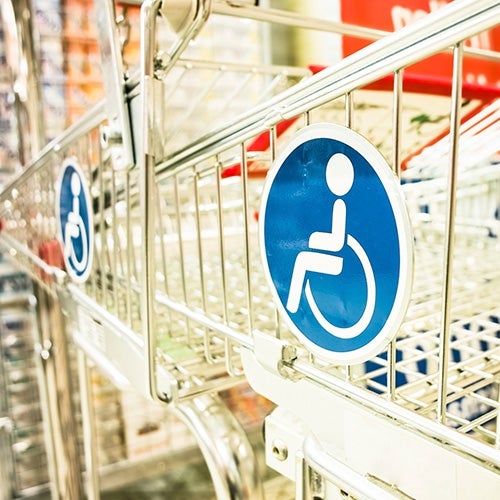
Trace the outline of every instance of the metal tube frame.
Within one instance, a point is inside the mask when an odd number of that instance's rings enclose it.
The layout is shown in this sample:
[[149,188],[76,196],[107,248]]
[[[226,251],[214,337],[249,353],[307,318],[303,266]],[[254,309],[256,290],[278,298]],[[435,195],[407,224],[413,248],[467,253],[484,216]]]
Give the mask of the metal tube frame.
[[86,478],[86,493],[88,500],[99,500],[100,496],[98,464],[97,436],[95,424],[95,415],[92,395],[91,390],[90,369],[86,355],[81,349],[78,349],[78,369],[81,406],[83,434],[84,437],[83,442],[84,446]]
[[183,421],[195,436],[208,468],[215,488],[217,500],[250,499],[263,499],[263,487],[259,477],[258,468],[251,445],[236,420],[217,394],[207,394],[182,403],[173,409],[174,414]]
[[109,126],[105,139],[108,143],[115,144],[113,158],[115,168],[126,168],[134,164],[134,154],[131,127],[125,93],[125,78],[119,36],[119,31],[116,24],[115,6],[113,0],[95,0],[95,8],[102,65],[104,69],[102,73],[105,92],[105,102]]
[[[155,313],[154,309],[155,297],[155,258],[154,243],[156,231],[156,218],[157,196],[155,178],[155,172],[157,160],[154,155],[152,118],[154,111],[154,88],[155,84],[154,65],[156,22],[162,2],[158,0],[146,0],[141,6],[141,45],[140,82],[142,106],[142,112],[140,128],[142,135],[141,153],[139,158],[141,203],[140,209],[142,224],[142,244],[141,263],[142,275],[141,314],[143,327],[147,380],[147,392],[154,401],[168,402],[166,396],[158,392],[156,361]],[[196,2],[196,10],[191,24],[182,35],[176,41],[170,52],[169,68],[173,65],[189,42],[203,26],[208,17],[211,3],[207,0]]]
[[43,369],[44,383],[46,390],[46,402],[43,397],[41,402],[47,405],[44,411],[44,416],[48,417],[51,439],[49,443],[53,449],[49,451],[54,460],[53,478],[54,482],[52,493],[54,499],[78,500],[84,496],[81,474],[77,426],[72,398],[73,390],[69,375],[69,362],[64,319],[59,305],[54,296],[39,287],[35,294],[37,298],[37,312],[39,317],[40,339],[38,346],[38,352]]
[[447,184],[448,188],[447,197],[448,197],[447,216],[445,231],[444,264],[443,262],[444,274],[442,296],[443,305],[442,305],[439,352],[440,364],[439,368],[438,389],[437,420],[446,425],[447,389],[448,369],[450,354],[452,287],[455,228],[455,222],[457,195],[459,138],[461,99],[462,68],[463,52],[463,43],[461,42],[455,46],[453,61],[453,81],[450,124],[450,138],[449,171]]
[[12,439],[13,423],[10,417],[7,396],[7,384],[4,361],[5,357],[3,343],[1,338],[2,332],[0,329],[0,500],[9,500],[12,496],[14,492],[13,470],[14,456],[13,458]]

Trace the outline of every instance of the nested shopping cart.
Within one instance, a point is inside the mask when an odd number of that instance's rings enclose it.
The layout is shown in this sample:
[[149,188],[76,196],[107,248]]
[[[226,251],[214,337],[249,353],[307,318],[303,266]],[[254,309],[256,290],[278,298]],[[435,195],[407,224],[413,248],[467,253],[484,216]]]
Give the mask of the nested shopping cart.
[[[93,405],[86,356],[120,388],[131,385],[142,394],[148,393],[148,365],[144,360],[144,341],[141,337],[144,316],[140,299],[142,293],[141,262],[142,222],[139,210],[142,198],[139,173],[133,159],[141,153],[141,116],[144,84],[134,75],[126,81],[114,2],[96,2],[96,13],[108,99],[94,108],[89,113],[40,151],[34,146],[35,153],[22,174],[5,189],[4,249],[37,283],[40,324],[46,338],[39,342],[40,356],[50,368],[65,350],[63,322],[53,323],[61,305],[69,320],[68,327],[79,350],[83,434],[89,482],[88,496],[99,497],[99,477]],[[196,346],[168,334],[164,339],[168,360],[160,371],[161,401],[173,403],[172,410],[193,432],[210,469],[217,494],[220,498],[261,496],[261,483],[252,449],[242,428],[215,393],[243,382],[242,373],[228,373],[224,366],[206,361]],[[251,103],[268,98],[311,72],[307,69],[267,66],[253,62],[216,63],[198,58],[177,60],[184,48],[208,18],[208,3],[196,8],[185,35],[178,37],[165,27],[154,29],[155,42],[164,45],[173,39],[173,50],[157,60],[159,73],[172,72],[173,78],[158,87],[163,104],[178,101],[177,110],[167,109],[177,123],[175,139],[181,145],[198,133],[203,122],[194,121],[201,100],[210,103],[205,111],[220,121],[250,107]],[[48,385],[52,433],[48,441],[59,442],[63,451],[54,461],[55,496],[76,498],[81,494],[77,450],[77,431],[51,411],[74,396],[70,387],[54,383]],[[13,5],[13,17],[32,20],[27,3]],[[173,144],[170,131],[163,127],[158,133],[158,149]],[[29,62],[29,76],[36,79],[34,54],[23,54],[24,63]],[[67,205],[57,207],[56,198],[65,196],[65,186],[68,190]],[[58,381],[64,378],[66,367],[56,369]],[[37,125],[31,131],[37,140],[43,133]],[[201,89],[193,101],[185,110],[188,97]],[[245,100],[233,100],[231,96],[248,93]],[[40,116],[40,110],[28,114],[35,122]],[[134,114],[135,128],[128,121],[129,112]],[[61,241],[66,241],[68,251],[61,252]],[[31,96],[30,103],[39,103],[39,96]],[[226,102],[226,110],[212,108]],[[158,322],[168,329],[169,319]],[[202,89],[207,79],[211,81],[208,89]],[[166,32],[167,42],[158,40]],[[124,463],[125,471],[135,464]],[[57,330],[59,343],[52,340]],[[132,133],[138,146],[134,151]],[[67,411],[65,417],[75,417]]]
[[[457,1],[392,35],[311,19],[242,2],[187,2],[182,15],[172,16],[167,4],[154,0],[141,3],[141,68],[124,82],[110,4],[99,10],[107,99],[47,147],[2,194],[2,243],[42,286],[59,297],[71,322],[76,343],[118,383],[127,381],[156,400],[177,408],[247,378],[255,390],[278,405],[266,421],[267,464],[296,482],[296,498],[324,497],[391,498],[494,498],[500,487],[499,416],[499,256],[498,85],[469,83],[462,64],[470,57],[483,58],[496,68],[500,60],[496,51],[469,50],[467,40],[496,27],[500,20],[500,4],[488,1]],[[291,177],[288,155],[318,137],[343,144],[342,159],[352,153],[374,162],[397,207],[398,256],[387,244],[384,228],[367,234],[382,263],[397,263],[402,291],[386,301],[396,308],[381,340],[350,357],[349,348],[330,348],[330,338],[359,337],[363,329],[347,334],[333,328],[326,341],[310,337],[299,328],[282,297],[290,291],[276,286],[272,269],[268,247],[266,227],[279,240],[274,251],[298,245],[291,222],[300,198],[293,186],[310,175]],[[258,63],[252,65],[188,59],[185,54],[212,14],[323,30],[332,33],[382,38],[330,67],[302,69]],[[82,206],[87,206],[88,252],[65,256],[60,250],[62,227],[77,230],[67,214]],[[354,294],[370,296],[370,286],[384,298],[385,285],[370,276],[358,234],[346,240],[361,262],[366,277]],[[414,75],[413,64],[437,55],[450,67],[448,79]],[[180,33],[166,52],[157,49],[165,20]],[[314,277],[298,292],[299,314],[309,315]],[[77,202],[63,215],[56,210],[65,184]],[[318,221],[320,233],[332,225],[332,207],[314,217],[303,214],[306,220]],[[349,328],[349,305],[319,286],[324,297],[344,308]],[[68,168],[81,179],[73,184],[64,180]],[[192,94],[192,81],[204,81],[203,91]],[[283,192],[273,187],[285,178]]]

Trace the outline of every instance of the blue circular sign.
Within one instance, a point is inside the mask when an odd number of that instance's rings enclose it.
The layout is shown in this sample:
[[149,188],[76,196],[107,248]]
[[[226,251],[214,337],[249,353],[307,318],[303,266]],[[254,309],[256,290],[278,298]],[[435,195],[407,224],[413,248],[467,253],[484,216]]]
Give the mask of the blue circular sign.
[[285,147],[270,171],[264,187],[260,217],[260,240],[264,267],[277,306],[294,333],[313,353],[338,364],[348,364],[365,361],[382,350],[397,332],[406,311],[411,290],[413,254],[410,224],[398,180],[380,153],[364,138],[350,129],[332,124],[315,124],[300,130]]
[[87,186],[85,177],[78,164],[75,160],[69,160],[64,163],[59,179],[57,198],[57,219],[59,227],[59,236],[67,273],[72,279],[78,282],[85,282],[91,271],[93,256],[93,229],[91,201]]

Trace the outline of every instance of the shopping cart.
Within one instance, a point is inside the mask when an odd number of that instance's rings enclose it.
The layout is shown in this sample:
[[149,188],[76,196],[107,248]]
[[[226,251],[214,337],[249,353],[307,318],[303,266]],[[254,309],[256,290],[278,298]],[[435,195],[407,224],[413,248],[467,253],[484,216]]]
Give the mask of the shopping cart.
[[[79,361],[83,426],[89,484],[88,495],[97,498],[99,494],[99,468],[103,465],[96,452],[97,437],[87,360],[88,358],[120,388],[131,385],[142,394],[147,392],[147,375],[141,331],[144,316],[139,302],[142,287],[141,268],[142,225],[139,210],[142,196],[137,169],[134,165],[134,153],[131,133],[135,131],[137,144],[141,143],[139,121],[145,85],[132,76],[123,87],[124,72],[120,52],[120,42],[114,19],[114,2],[99,2],[96,8],[108,99],[91,110],[80,120],[40,151],[3,193],[3,249],[37,282],[52,305],[61,304],[68,319],[68,328],[79,351]],[[255,458],[244,431],[215,392],[233,387],[244,380],[241,374],[228,374],[224,366],[205,359],[195,343],[186,344],[167,333],[163,347],[168,354],[160,371],[161,400],[175,403],[171,410],[189,429],[196,438],[212,475],[218,496],[224,497],[234,493],[248,497],[261,496],[261,481],[257,474]],[[182,106],[168,112],[178,125],[175,134],[159,129],[156,144],[160,151],[174,147],[179,148],[199,131],[200,121],[194,121],[194,111],[204,110],[216,121],[241,112],[241,103],[247,109],[254,103],[268,98],[309,74],[309,70],[241,62],[212,63],[197,59],[177,59],[194,33],[180,39],[181,48],[174,46],[170,62],[158,66],[160,98],[165,103],[186,101],[186,94],[179,96],[179,91],[192,91],[192,80],[211,83],[187,110]],[[208,7],[204,4],[194,20],[198,28],[207,21]],[[49,346],[40,342],[40,356],[49,361],[54,354]],[[67,476],[55,488],[65,497]],[[76,460],[66,465],[78,476],[81,472]],[[129,106],[136,119],[135,129],[128,122]],[[245,92],[247,99],[238,101],[230,97]],[[166,317],[158,326],[169,329]],[[61,251],[61,241],[66,241],[68,251]],[[64,465],[58,465],[57,473],[64,474]],[[159,207],[163,211],[171,211],[163,202]],[[218,106],[229,96],[225,109]],[[51,330],[50,318],[43,322]],[[205,108],[196,101],[208,102]],[[61,206],[57,201],[67,195]]]
[[[461,96],[487,101],[499,96],[497,88],[484,88],[485,95],[468,96],[460,69],[465,39],[498,23],[498,5],[473,6],[465,2],[445,8],[433,16],[377,43],[298,85],[163,160],[152,150],[142,152],[145,193],[165,192],[166,200],[176,200],[173,244],[161,246],[169,255],[167,272],[159,272],[155,259],[161,223],[155,204],[143,204],[143,218],[147,223],[144,260],[146,272],[144,304],[164,306],[173,327],[178,324],[181,344],[202,345],[206,359],[225,361],[234,372],[234,353],[241,354],[245,374],[255,389],[279,405],[279,409],[266,420],[267,463],[297,481],[297,495],[341,494],[339,490],[361,497],[385,498],[389,495],[416,497],[494,497],[498,488],[498,275],[495,260],[499,247],[489,227],[498,224],[498,174],[493,159],[479,159],[475,169],[463,175],[460,168],[462,152],[458,147]],[[410,303],[402,325],[387,349],[361,363],[340,366],[292,332],[265,278],[259,248],[259,221],[262,228],[261,192],[269,196],[270,185],[256,182],[249,170],[258,162],[261,171],[272,166],[280,151],[291,152],[277,140],[276,127],[281,121],[296,118],[297,129],[320,121],[339,122],[362,130],[366,106],[352,107],[361,88],[389,75],[393,75],[393,118],[389,157],[396,171],[402,162],[404,146],[411,138],[403,125],[402,111],[407,94],[402,70],[420,60],[452,46],[455,61],[447,106],[452,138],[447,161],[452,169],[440,170],[429,183],[405,181],[404,191],[410,201],[414,194],[423,198],[409,207],[414,243],[414,279]],[[155,357],[162,340],[154,335],[159,309],[151,310],[147,326],[153,394],[157,393],[155,368],[162,366]],[[258,135],[269,129],[269,151],[246,151]],[[331,110],[340,100],[346,117],[335,118]],[[490,193],[476,205],[477,186]],[[241,173],[241,177],[224,177],[225,168]],[[463,202],[468,221],[466,225],[461,216]],[[439,206],[428,209],[440,198],[447,200]],[[496,54],[488,54],[493,64],[498,60]],[[151,73],[147,64],[143,69],[146,78]],[[164,279],[169,288],[160,292]],[[182,189],[192,192],[184,199]]]
[[[415,173],[416,156],[403,176],[415,241],[413,292],[405,320],[387,351],[363,364],[340,369],[306,351],[291,348],[288,339],[276,344],[273,358],[271,343],[255,334],[254,357],[243,350],[246,374],[257,388],[281,406],[267,421],[266,434],[270,463],[290,477],[298,478],[299,492],[311,487],[293,460],[303,456],[306,463],[340,488],[357,497],[386,498],[389,494],[419,498],[480,496],[493,499],[498,487],[498,357],[498,300],[495,258],[499,250],[495,234],[498,227],[498,171],[494,156],[499,147],[493,143],[487,160],[476,154],[472,166],[467,151],[466,125],[460,142],[458,121],[445,148],[446,164],[452,156],[455,170],[448,174],[441,157],[429,149],[425,168]],[[322,104],[345,91],[354,91],[364,83],[362,64],[373,70],[377,56],[372,59],[364,51],[356,61],[344,61],[353,76],[344,80],[339,77],[339,66],[332,71],[328,96]],[[400,158],[398,141],[406,140],[397,120],[393,125],[396,144],[390,157]],[[317,102],[314,93],[303,98],[304,107],[314,117]],[[274,379],[277,387],[261,365],[291,378],[290,382]],[[312,475],[313,493],[320,495],[329,489]],[[455,89],[465,93],[461,73],[455,72]],[[396,70],[414,61],[401,61],[390,69]],[[288,116],[288,103],[279,107],[282,116]],[[405,99],[399,90],[394,90],[395,99]],[[394,56],[403,47],[395,42]],[[487,119],[477,126],[486,130]],[[300,101],[289,106],[296,111]],[[372,45],[382,51],[384,44]],[[336,94],[336,85],[345,87]],[[482,273],[479,262],[487,265]],[[312,111],[306,103],[315,102]],[[349,65],[361,60],[359,67]],[[401,116],[396,104],[396,116]]]
[[[351,494],[358,497],[493,498],[500,485],[498,410],[499,331],[497,241],[493,228],[498,228],[498,175],[493,154],[461,175],[458,134],[462,96],[481,106],[499,96],[496,86],[467,86],[460,70],[467,38],[494,27],[500,19],[500,5],[485,1],[457,2],[309,77],[310,71],[267,65],[221,64],[183,59],[182,54],[212,12],[216,14],[366,36],[368,32],[336,23],[320,22],[244,3],[200,2],[169,53],[155,56],[163,3],[154,1],[143,2],[141,20],[141,68],[123,87],[112,29],[106,35],[109,67],[107,99],[47,147],[2,194],[2,243],[41,285],[60,298],[72,323],[76,343],[119,384],[127,381],[157,400],[174,405],[223,389],[246,377],[255,389],[279,406],[266,420],[267,463],[297,483],[297,497]],[[406,196],[409,206],[399,215],[413,225],[403,245],[408,275],[414,260],[414,284],[404,292],[398,317],[377,353],[355,363],[333,361],[291,329],[265,275],[258,234],[270,218],[262,196],[270,190],[265,174],[296,137],[317,123],[342,124],[342,130],[358,130],[382,147],[395,172],[427,140],[410,134],[404,111],[410,98],[411,64],[441,52],[452,52],[454,62],[445,106],[451,138],[446,170],[440,169],[429,178],[407,178],[394,197]],[[62,268],[55,205],[63,164],[79,172],[88,187],[88,212],[93,212],[93,261],[85,281],[76,265],[73,280]],[[233,93],[248,96],[244,110],[217,109],[209,127],[200,117],[213,115],[214,92],[229,76]],[[207,92],[185,109],[182,82],[197,70],[208,83]],[[389,96],[390,125],[374,126],[383,120],[367,123],[369,110],[380,110],[380,95]],[[474,55],[498,64],[497,53],[474,51]],[[454,215],[464,199],[467,224]],[[413,85],[420,107],[425,85]],[[475,201],[481,191],[488,190],[485,203]],[[176,123],[193,127],[179,134]],[[389,76],[390,92],[379,87]]]

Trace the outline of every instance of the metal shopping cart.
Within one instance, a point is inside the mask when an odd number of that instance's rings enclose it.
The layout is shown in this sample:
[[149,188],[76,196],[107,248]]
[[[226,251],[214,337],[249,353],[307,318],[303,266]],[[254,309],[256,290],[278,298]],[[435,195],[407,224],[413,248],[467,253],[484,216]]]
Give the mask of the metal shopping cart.
[[[477,110],[499,97],[498,87],[465,83],[461,61],[471,55],[499,64],[496,52],[469,50],[464,41],[499,24],[500,5],[490,2],[456,2],[394,34],[383,34],[241,3],[200,2],[185,12],[186,21],[169,52],[157,52],[160,23],[169,18],[168,6],[154,0],[141,4],[141,69],[123,85],[118,45],[108,4],[100,12],[104,63],[113,70],[106,76],[107,99],[47,147],[2,194],[2,244],[47,289],[61,298],[77,344],[117,382],[128,381],[154,399],[181,409],[183,403],[229,386],[243,377],[279,407],[266,419],[267,463],[296,482],[296,497],[425,498],[494,498],[499,486],[498,379],[499,375],[498,216],[498,147],[463,172],[459,135],[461,108]],[[315,75],[308,71],[269,65],[222,64],[183,58],[190,41],[202,30],[210,14],[321,29],[333,33],[383,38]],[[332,227],[332,208],[314,213],[314,193],[301,186],[304,198],[286,199],[290,189],[312,176],[318,199],[346,196],[344,206],[374,217],[346,228],[372,227],[366,245],[358,232],[344,240],[361,265],[329,259],[338,269],[329,281],[316,282],[321,293],[314,295],[315,276],[300,284],[293,300],[286,301],[292,277],[284,284],[273,276],[299,255],[294,247],[307,250],[299,260],[311,262],[307,239]],[[432,164],[416,173],[414,154],[427,140],[415,123],[436,124],[415,111],[430,102],[429,92],[443,94],[425,113],[442,115],[449,131],[445,166]],[[325,178],[315,178],[305,166],[293,178],[289,157],[320,138],[343,174],[340,190],[325,191]],[[449,81],[431,82],[412,77],[412,64],[440,53],[452,59]],[[343,268],[357,266],[366,275],[354,292],[349,280],[341,285],[340,300],[328,291]],[[373,166],[379,180],[366,199],[356,194],[358,164]],[[319,323],[326,333],[310,335],[296,318],[327,308]],[[184,108],[189,75],[207,82],[204,94]],[[398,278],[391,292],[370,257],[373,250]],[[297,243],[288,219],[301,220],[300,210],[308,222],[321,221],[320,228],[304,227]],[[243,110],[220,105],[220,95],[248,95]],[[62,256],[57,241],[64,227],[71,231],[66,248],[81,239],[81,246]],[[379,297],[386,298],[386,323],[373,327]],[[344,290],[366,302],[350,313]],[[377,331],[367,349],[358,342],[369,327]],[[330,151],[331,144],[343,144],[338,157]],[[338,310],[344,310],[347,320],[341,328]],[[64,185],[70,199],[60,202]],[[387,161],[403,183],[388,171]]]
[[[339,489],[358,497],[385,498],[389,495],[418,498],[495,497],[498,486],[498,429],[495,416],[498,409],[497,362],[495,351],[498,344],[498,301],[495,256],[499,254],[494,228],[498,227],[498,169],[494,159],[498,146],[492,141],[493,150],[485,161],[478,152],[471,162],[466,146],[480,145],[480,137],[467,138],[468,124],[459,127],[460,119],[453,112],[451,130],[445,145],[446,165],[452,165],[451,174],[431,147],[419,156],[434,173],[415,172],[416,156],[402,176],[413,230],[415,271],[410,304],[400,329],[386,351],[360,364],[339,368],[337,360],[328,363],[328,353],[318,352],[319,340],[302,339],[302,346],[288,339],[281,323],[277,323],[278,340],[265,335],[268,330],[255,324],[253,348],[242,350],[245,372],[256,388],[279,404],[279,409],[267,421],[266,434],[270,464],[297,480],[300,493],[311,486],[311,479],[304,481],[302,457],[312,469],[332,481]],[[357,58],[347,58],[329,74],[328,84],[318,78],[318,95],[312,89],[296,101],[280,102],[275,108],[282,118],[297,112],[307,112],[306,123],[315,123],[315,113],[334,99],[395,70],[395,120],[392,125],[395,142],[391,156],[397,171],[400,144],[405,141],[398,99],[405,99],[406,85],[399,71],[423,56],[426,37],[411,40],[421,27],[401,32],[399,42],[408,34],[408,52],[423,50],[418,56],[400,60],[375,75],[377,64],[404,51],[394,36],[394,46],[389,49],[390,38],[372,46],[374,52],[360,51]],[[279,156],[272,171],[274,178],[264,189],[268,211],[270,195],[288,161],[289,168],[303,168],[300,162],[293,163],[291,150],[304,144],[298,139]],[[442,47],[459,42],[455,52],[454,92],[451,107],[457,111],[467,91],[460,70],[462,33]],[[485,136],[496,107],[495,100],[478,124]],[[274,297],[283,318],[287,313],[277,278],[272,280],[277,289]],[[268,248],[268,235],[261,229],[269,272],[273,273],[269,260],[279,245]],[[313,493],[336,495],[312,475]],[[347,124],[357,124],[346,97]],[[295,242],[279,233],[286,245]],[[297,197],[293,203],[300,203],[299,193],[289,186]],[[482,274],[479,261],[488,266]],[[358,293],[365,293],[363,281]]]
[[[144,317],[139,300],[141,293],[141,223],[139,211],[142,194],[133,157],[132,133],[136,134],[135,140],[140,143],[140,125],[133,130],[128,122],[128,105],[139,120],[142,96],[140,79],[131,76],[125,89],[119,35],[114,16],[114,2],[99,2],[96,9],[108,98],[33,157],[22,174],[5,189],[4,249],[35,279],[40,289],[38,304],[50,306],[39,322],[46,328],[47,343],[40,341],[40,354],[44,361],[61,358],[61,343],[54,348],[50,339],[57,327],[51,321],[58,311],[55,304],[62,304],[73,340],[80,349],[79,358],[84,443],[89,483],[88,496],[98,497],[99,479],[95,424],[92,420],[93,406],[86,358],[90,360],[119,387],[131,385],[143,394],[148,391],[141,330]],[[218,496],[260,496],[261,484],[252,450],[244,431],[215,392],[233,387],[243,381],[242,374],[228,374],[225,367],[205,360],[196,347],[166,335],[164,348],[169,354],[160,376],[165,400],[174,403],[172,411],[195,435],[212,474]],[[195,98],[212,106],[239,93],[247,93],[248,100],[231,99],[212,116],[217,119],[240,112],[241,102],[247,109],[252,102],[268,98],[309,73],[307,69],[267,66],[237,62],[213,63],[194,58],[176,61],[192,36],[192,32],[175,40],[171,55],[172,64],[159,62],[158,72],[173,74],[170,79],[163,78],[159,88],[165,102],[185,103],[187,92],[194,92],[191,81],[210,79],[210,86]],[[195,103],[187,110],[182,106],[170,112],[178,124],[175,135],[159,130],[157,148],[178,147],[200,130],[192,117],[201,107]],[[57,495],[79,497],[79,464],[75,457],[66,457],[63,452],[55,466]],[[209,8],[204,4],[195,14],[194,24],[199,28],[206,20]],[[20,17],[26,17],[28,6],[19,6]],[[77,287],[72,290],[66,287],[70,275]],[[52,431],[59,440],[58,422],[54,420]],[[67,243],[67,251],[61,252],[59,236]],[[57,399],[57,391],[51,386],[47,391]],[[56,198],[65,199],[59,207],[53,204]],[[76,431],[69,441],[76,445]],[[63,393],[68,397],[72,395],[68,387]],[[169,328],[163,320],[161,328]],[[177,388],[184,392],[178,397]]]

